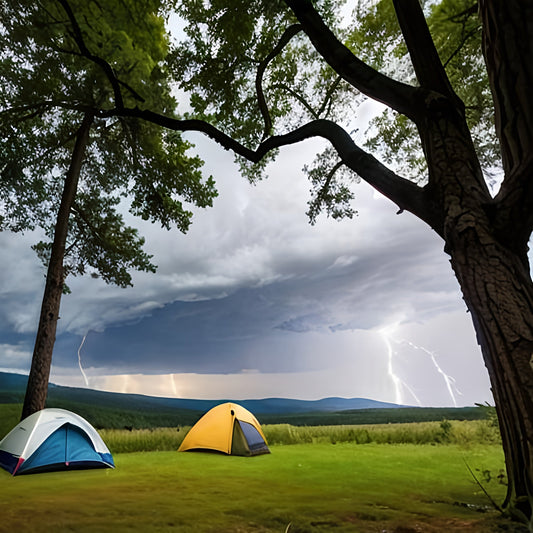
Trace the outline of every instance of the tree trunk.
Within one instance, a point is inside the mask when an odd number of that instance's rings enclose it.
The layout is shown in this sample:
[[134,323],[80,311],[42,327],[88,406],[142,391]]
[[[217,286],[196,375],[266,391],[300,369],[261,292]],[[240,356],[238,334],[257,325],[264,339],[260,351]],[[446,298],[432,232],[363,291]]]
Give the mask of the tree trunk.
[[60,205],[57,216],[51,253],[48,267],[39,323],[34,348],[32,363],[27,385],[21,420],[44,408],[48,390],[48,384],[54,346],[61,299],[64,286],[64,274],[63,263],[67,236],[70,211],[76,195],[79,177],[93,119],[93,115],[88,113],[85,116],[77,135],[70,166],[66,176]]
[[[511,234],[513,225],[512,220],[502,224],[503,216],[495,211],[497,203],[492,200],[481,179],[481,170],[465,124],[461,121],[459,113],[446,113],[444,109],[428,110],[428,119],[421,133],[430,171],[429,191],[437,210],[442,213],[442,225],[434,229],[444,238],[454,272],[459,282],[467,307],[471,313],[477,337],[488,372],[500,424],[508,479],[508,492],[502,507],[510,516],[528,524],[533,532],[533,286],[528,267],[527,254],[517,252],[524,248],[516,246]],[[508,228],[506,233],[501,232],[504,227]]]
[[465,300],[471,313],[478,339],[489,374],[500,424],[508,478],[508,491],[503,507],[512,516],[532,526],[533,490],[533,287],[529,273],[524,267],[523,258],[516,255],[483,232],[472,229],[461,235],[455,235],[451,263],[462,289]]

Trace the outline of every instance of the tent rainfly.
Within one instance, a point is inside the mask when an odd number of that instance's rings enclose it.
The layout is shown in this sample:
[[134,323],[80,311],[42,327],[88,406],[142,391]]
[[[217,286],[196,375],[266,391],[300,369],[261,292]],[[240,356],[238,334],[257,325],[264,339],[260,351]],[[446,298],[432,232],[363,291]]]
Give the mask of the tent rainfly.
[[220,452],[231,455],[250,456],[270,453],[266,440],[259,423],[252,413],[238,404],[232,403],[226,403],[216,406],[202,416],[186,435],[178,451],[203,450]]
[[92,425],[81,417],[67,410],[52,408],[47,408],[30,415],[13,428],[0,442],[0,466],[13,475],[42,472],[47,471],[114,467],[112,455],[99,435]]

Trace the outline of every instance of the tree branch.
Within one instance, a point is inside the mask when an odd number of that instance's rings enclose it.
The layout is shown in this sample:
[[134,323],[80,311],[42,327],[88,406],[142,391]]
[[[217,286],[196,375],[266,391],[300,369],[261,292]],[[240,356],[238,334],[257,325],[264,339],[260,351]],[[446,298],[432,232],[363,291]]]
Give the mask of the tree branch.
[[282,89],[286,91],[294,98],[300,102],[305,109],[310,113],[313,118],[318,119],[319,117],[318,113],[316,112],[303,96],[299,94],[289,86],[283,83],[278,83],[271,86],[274,88],[278,88]]
[[280,54],[283,49],[294,36],[302,30],[301,25],[295,24],[290,26],[285,30],[276,46],[274,48],[259,65],[256,76],[256,89],[259,107],[265,123],[265,127],[263,137],[264,140],[272,133],[272,122],[264,94],[262,84],[264,73],[269,64],[276,56]]
[[112,87],[116,107],[119,108],[124,106],[120,85],[115,75],[111,66],[108,62],[101,58],[92,54],[87,47],[84,40],[82,32],[70,5],[67,0],[57,0],[63,8],[72,25],[73,33],[73,37],[82,55],[102,68]]
[[419,107],[417,103],[417,88],[396,81],[378,72],[359,59],[345,46],[336,37],[318,14],[310,0],[285,0],[286,4],[294,13],[317,51],[334,70],[351,85],[371,98],[381,102],[415,121]]
[[409,211],[426,222],[440,234],[442,233],[442,222],[437,219],[436,210],[432,210],[427,198],[426,189],[420,187],[414,183],[397,175],[372,156],[356,145],[348,133],[339,125],[329,120],[319,119],[310,122],[286,134],[270,137],[259,144],[255,150],[248,148],[207,122],[196,119],[180,120],[137,108],[120,108],[115,110],[100,112],[99,116],[103,118],[113,116],[138,118],[175,131],[195,131],[203,133],[225,148],[255,163],[259,162],[267,153],[281,147],[294,144],[315,137],[322,137],[332,144],[344,164],[377,190],[396,204],[400,209]]
[[434,91],[451,98],[455,103],[459,102],[464,107],[461,100],[456,95],[450,83],[435,46],[425,19],[419,0],[392,0],[403,36],[408,49],[417,78],[422,87],[430,91]]
[[324,100],[321,105],[317,113],[318,117],[327,110],[329,114],[331,107],[332,101],[332,97],[335,91],[339,85],[342,79],[339,75],[327,90]]
[[56,107],[85,113],[94,109],[90,106],[73,104],[57,100],[44,100],[42,101],[10,108],[0,111],[0,118],[20,114],[18,113],[31,112],[27,115],[19,118],[20,121],[31,119],[37,114],[44,112],[46,109],[50,109]]

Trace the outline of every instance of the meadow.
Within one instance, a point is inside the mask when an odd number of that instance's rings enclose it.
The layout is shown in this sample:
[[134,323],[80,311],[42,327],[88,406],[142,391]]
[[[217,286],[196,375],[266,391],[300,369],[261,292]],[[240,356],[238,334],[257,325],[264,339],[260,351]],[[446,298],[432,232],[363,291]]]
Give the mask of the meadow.
[[[462,446],[466,449],[474,444],[499,446],[500,438],[497,425],[489,420],[457,421],[444,420],[440,422],[427,422],[395,424],[342,425],[322,426],[294,426],[287,424],[265,424],[261,426],[270,445],[327,444],[350,443],[355,444],[416,444],[425,445],[454,444]],[[124,453],[158,451],[171,451],[177,449],[190,428],[186,426],[178,428],[165,428],[132,430],[100,429],[99,432],[112,453]]]
[[313,533],[318,532],[359,533],[481,532],[521,531],[520,527],[502,518],[490,501],[500,502],[505,494],[504,461],[496,427],[489,420],[458,421],[352,426],[293,426],[286,424],[263,425],[272,453],[268,455],[247,458],[205,453],[180,453],[176,451],[188,427],[134,430],[99,430],[115,458],[116,469],[62,472],[13,477],[0,470],[0,532],[98,532],[261,533]]

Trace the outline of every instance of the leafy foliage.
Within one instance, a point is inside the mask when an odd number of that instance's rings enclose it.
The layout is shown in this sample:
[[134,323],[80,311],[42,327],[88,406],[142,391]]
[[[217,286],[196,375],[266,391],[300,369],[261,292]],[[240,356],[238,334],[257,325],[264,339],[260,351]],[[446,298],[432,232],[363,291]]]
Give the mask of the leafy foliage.
[[[452,86],[465,105],[466,118],[474,139],[481,163],[489,178],[494,167],[498,166],[499,148],[495,132],[493,106],[484,62],[481,52],[481,24],[477,14],[477,3],[473,0],[444,0],[440,2],[427,2],[425,7],[428,25],[438,52]],[[393,78],[415,85],[416,79],[391,1],[384,0],[374,3],[359,4],[354,32],[350,32],[347,43],[359,57],[378,70]],[[372,121],[368,132],[367,147],[380,153],[387,164],[392,165],[402,174],[420,182],[425,180],[426,164],[418,138],[416,126],[404,116],[388,109]]]
[[96,2],[76,0],[43,0],[35,3],[17,1],[0,4],[0,132],[3,141],[0,150],[0,229],[14,231],[42,228],[49,240],[36,244],[35,249],[43,261],[47,261],[65,175],[70,164],[77,129],[85,113],[92,113],[94,117],[74,207],[71,213],[65,267],[66,274],[78,275],[88,271],[120,286],[131,285],[130,269],[156,271],[150,256],[142,250],[144,240],[135,229],[127,226],[121,213],[129,201],[132,213],[168,228],[175,226],[186,232],[193,217],[189,205],[210,206],[216,194],[213,178],[203,179],[201,171],[202,160],[187,153],[192,145],[175,133],[169,133],[149,122],[116,116],[114,110],[126,105],[176,117],[177,102],[173,96],[165,63],[169,45],[165,27],[165,3],[158,0]]
[[[174,78],[190,96],[190,105],[195,116],[209,121],[240,142],[253,147],[269,136],[286,132],[309,120],[327,118],[347,123],[353,120],[349,110],[359,102],[353,97],[358,93],[343,80],[324,62],[302,31],[291,12],[281,0],[266,0],[251,3],[241,0],[233,2],[221,1],[202,3],[192,0],[186,0],[178,5],[178,12],[186,22],[185,31],[186,39],[177,43],[170,55],[170,63]],[[337,164],[339,160],[330,149],[317,159],[316,166],[305,167],[313,181],[310,217],[312,221],[324,205],[330,215],[336,216],[353,214],[348,204],[351,197],[345,186],[332,180],[325,186],[325,177]],[[260,178],[267,163],[273,159],[277,152],[272,150],[259,164],[251,165],[239,157],[242,173],[252,181]],[[343,2],[321,1],[321,15],[334,26],[340,21]],[[353,174],[345,168],[343,172],[353,179]]]

